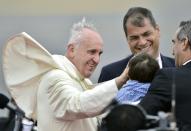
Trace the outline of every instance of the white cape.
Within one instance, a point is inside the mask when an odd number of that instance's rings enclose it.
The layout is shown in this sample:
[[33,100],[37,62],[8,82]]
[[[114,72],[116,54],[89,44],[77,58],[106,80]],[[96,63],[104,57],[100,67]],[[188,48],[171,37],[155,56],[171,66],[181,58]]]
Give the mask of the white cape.
[[42,75],[50,70],[54,68],[59,68],[59,66],[50,53],[36,41],[31,37],[27,34],[23,32],[24,33],[17,34],[9,39],[6,44],[3,51],[3,69],[4,77],[8,90],[18,106],[25,112],[25,116],[32,119],[36,120],[36,98],[38,87],[39,80]]

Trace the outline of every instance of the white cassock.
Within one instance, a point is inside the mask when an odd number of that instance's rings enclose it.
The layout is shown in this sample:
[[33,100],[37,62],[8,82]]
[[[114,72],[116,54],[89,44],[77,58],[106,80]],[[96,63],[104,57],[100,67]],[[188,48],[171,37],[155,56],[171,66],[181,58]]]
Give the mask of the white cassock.
[[99,85],[93,87],[92,82],[88,79],[84,79],[80,74],[74,65],[64,56],[56,55],[52,55],[43,47],[36,41],[26,33],[22,33],[16,35],[9,39],[5,46],[3,54],[3,68],[5,81],[7,85],[9,91],[11,95],[16,102],[19,107],[25,112],[26,116],[33,119],[38,121],[38,131],[97,131],[97,120],[96,116],[100,115],[102,110],[107,106],[116,95],[118,90],[114,79]]

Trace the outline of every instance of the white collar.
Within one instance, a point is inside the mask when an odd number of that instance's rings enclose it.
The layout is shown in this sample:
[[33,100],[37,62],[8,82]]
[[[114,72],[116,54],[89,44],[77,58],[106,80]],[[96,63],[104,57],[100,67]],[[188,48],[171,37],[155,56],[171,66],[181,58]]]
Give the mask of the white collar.
[[162,61],[160,53],[159,53],[158,57],[156,59],[159,65],[160,69],[162,68]]
[[187,61],[182,64],[185,65],[190,62],[191,62],[191,59]]
[[80,81],[81,79],[83,82],[84,78],[80,73],[75,66],[66,56],[60,55],[52,55],[53,58],[59,66],[60,69],[64,70],[69,74],[70,74],[71,77],[75,79]]

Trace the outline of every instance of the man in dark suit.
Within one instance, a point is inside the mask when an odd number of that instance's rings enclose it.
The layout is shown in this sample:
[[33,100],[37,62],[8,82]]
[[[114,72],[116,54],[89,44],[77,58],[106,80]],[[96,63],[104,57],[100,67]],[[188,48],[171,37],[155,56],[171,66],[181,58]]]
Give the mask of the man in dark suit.
[[174,66],[174,60],[171,58],[162,55],[159,51],[159,43],[160,31],[159,27],[156,23],[151,11],[145,8],[139,7],[134,7],[129,9],[123,20],[123,26],[129,47],[131,49],[132,55],[131,55],[126,58],[110,64],[103,67],[98,81],[99,82],[110,80],[120,75],[123,71],[127,65],[129,60],[133,55],[134,54],[141,52],[146,52],[156,59],[158,61],[160,68],[165,67],[170,67]]
[[175,97],[176,103],[175,110],[175,114],[179,131],[191,131],[191,112],[190,114],[191,108],[191,20],[189,21],[184,21],[180,23],[179,28],[178,28],[172,41],[173,43],[173,55],[175,56],[175,60],[176,68],[166,68],[159,70],[151,84],[151,85],[147,93],[140,103],[140,104],[147,112],[147,113],[156,115],[158,111],[162,110],[167,112],[171,111],[171,99]]

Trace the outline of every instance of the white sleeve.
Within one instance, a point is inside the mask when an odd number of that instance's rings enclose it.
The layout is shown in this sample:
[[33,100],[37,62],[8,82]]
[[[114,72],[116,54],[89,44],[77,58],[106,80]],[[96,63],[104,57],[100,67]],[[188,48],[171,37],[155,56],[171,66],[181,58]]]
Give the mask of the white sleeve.
[[92,117],[100,114],[103,109],[107,106],[116,95],[116,94],[118,90],[114,79],[103,83],[98,85],[94,88],[89,90],[83,91],[84,90],[79,88],[79,83],[76,81],[70,78],[64,71],[59,70],[55,70],[50,72],[42,79],[40,86],[43,86],[44,89],[46,89],[48,103],[50,103],[50,106],[52,111],[56,118],[68,120],[82,119],[83,118]]

